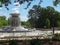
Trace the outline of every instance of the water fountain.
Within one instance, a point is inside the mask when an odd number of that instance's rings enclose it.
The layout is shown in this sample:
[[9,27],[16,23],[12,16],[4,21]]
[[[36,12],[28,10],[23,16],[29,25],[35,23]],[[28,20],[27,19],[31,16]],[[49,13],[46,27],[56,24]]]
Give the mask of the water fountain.
[[28,29],[27,29],[22,26],[21,27],[20,17],[19,19],[19,14],[17,13],[13,13],[9,14],[11,15],[10,19],[10,23],[11,27],[15,28],[11,31],[28,31]]

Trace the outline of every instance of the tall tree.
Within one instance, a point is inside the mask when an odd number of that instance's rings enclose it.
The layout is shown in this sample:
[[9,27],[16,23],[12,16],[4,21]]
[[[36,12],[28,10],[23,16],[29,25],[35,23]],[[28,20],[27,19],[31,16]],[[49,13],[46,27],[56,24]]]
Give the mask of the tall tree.
[[38,5],[34,5],[32,9],[29,11],[29,15],[28,16],[29,20],[32,25],[32,27],[35,27],[37,22],[38,17],[39,19],[39,15],[40,11],[39,13],[40,6]]
[[[43,28],[45,25],[47,26],[49,24],[49,27],[53,27],[53,26],[56,27],[58,25],[56,24],[57,23],[57,20],[60,20],[60,17],[59,16],[60,16],[60,13],[57,11],[52,7],[51,6],[48,6],[48,7],[44,8],[43,7],[39,7],[38,9],[37,6],[35,8],[37,8],[37,10],[33,8],[29,11],[30,13],[29,13],[29,20],[33,26],[34,25],[35,27],[39,27],[40,28],[42,27]],[[48,21],[46,21],[46,18],[49,19],[49,23],[46,25],[45,22],[48,22]],[[37,11],[35,12],[35,11]],[[37,12],[37,13],[36,12]]]

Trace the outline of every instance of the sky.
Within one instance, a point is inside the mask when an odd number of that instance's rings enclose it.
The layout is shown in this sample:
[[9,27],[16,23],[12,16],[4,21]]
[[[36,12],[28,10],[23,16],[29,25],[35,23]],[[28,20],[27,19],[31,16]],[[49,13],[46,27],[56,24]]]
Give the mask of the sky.
[[[9,10],[6,9],[4,5],[3,5],[2,9],[0,6],[0,16],[2,16],[2,15],[7,17],[7,20],[9,18],[11,13],[15,13],[15,12],[20,14],[20,16],[19,16],[22,22],[23,21],[27,21],[28,19],[28,12],[31,8],[32,10],[33,5],[37,5],[39,1],[40,0],[36,0],[32,2],[28,9],[24,9],[26,6],[27,8],[27,2],[26,2],[21,5],[19,5],[19,2],[15,3],[14,2],[13,4],[14,0],[11,0],[12,4],[8,6]],[[55,8],[55,10],[56,10],[60,12],[60,5],[54,6],[53,5],[53,0],[43,0],[43,1],[40,5],[42,6],[40,7],[44,7],[51,6]],[[17,4],[18,4],[18,6],[13,6]]]

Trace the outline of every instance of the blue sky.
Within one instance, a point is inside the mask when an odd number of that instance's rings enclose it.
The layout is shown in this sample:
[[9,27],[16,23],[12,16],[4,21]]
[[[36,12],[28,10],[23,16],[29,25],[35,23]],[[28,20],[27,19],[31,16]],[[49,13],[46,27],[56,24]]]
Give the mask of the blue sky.
[[[39,1],[40,0],[36,0],[32,2],[28,9],[24,9],[27,5],[26,1],[24,4],[16,6],[15,5],[14,7],[15,3],[13,3],[13,0],[10,1],[12,1],[12,4],[7,7],[9,7],[9,11],[7,10],[6,9],[4,5],[3,6],[0,10],[0,15],[4,15],[8,18],[10,15],[10,13],[14,13],[15,12],[20,13],[20,17],[21,21],[25,21],[28,20],[28,16],[27,18],[28,12],[33,6],[34,5],[36,4],[37,5]],[[51,6],[55,8],[55,10],[56,10],[60,12],[60,5],[56,6],[53,6],[53,0],[43,0],[43,1],[40,5],[42,6],[40,7],[44,7]],[[18,3],[17,2],[17,4],[18,4]]]

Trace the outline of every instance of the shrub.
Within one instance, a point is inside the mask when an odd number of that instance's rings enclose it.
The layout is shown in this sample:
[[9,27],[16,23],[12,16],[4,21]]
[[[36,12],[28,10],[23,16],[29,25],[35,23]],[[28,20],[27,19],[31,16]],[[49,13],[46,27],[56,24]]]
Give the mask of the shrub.
[[56,35],[55,33],[52,39],[55,40],[60,40],[60,33],[56,33]]

